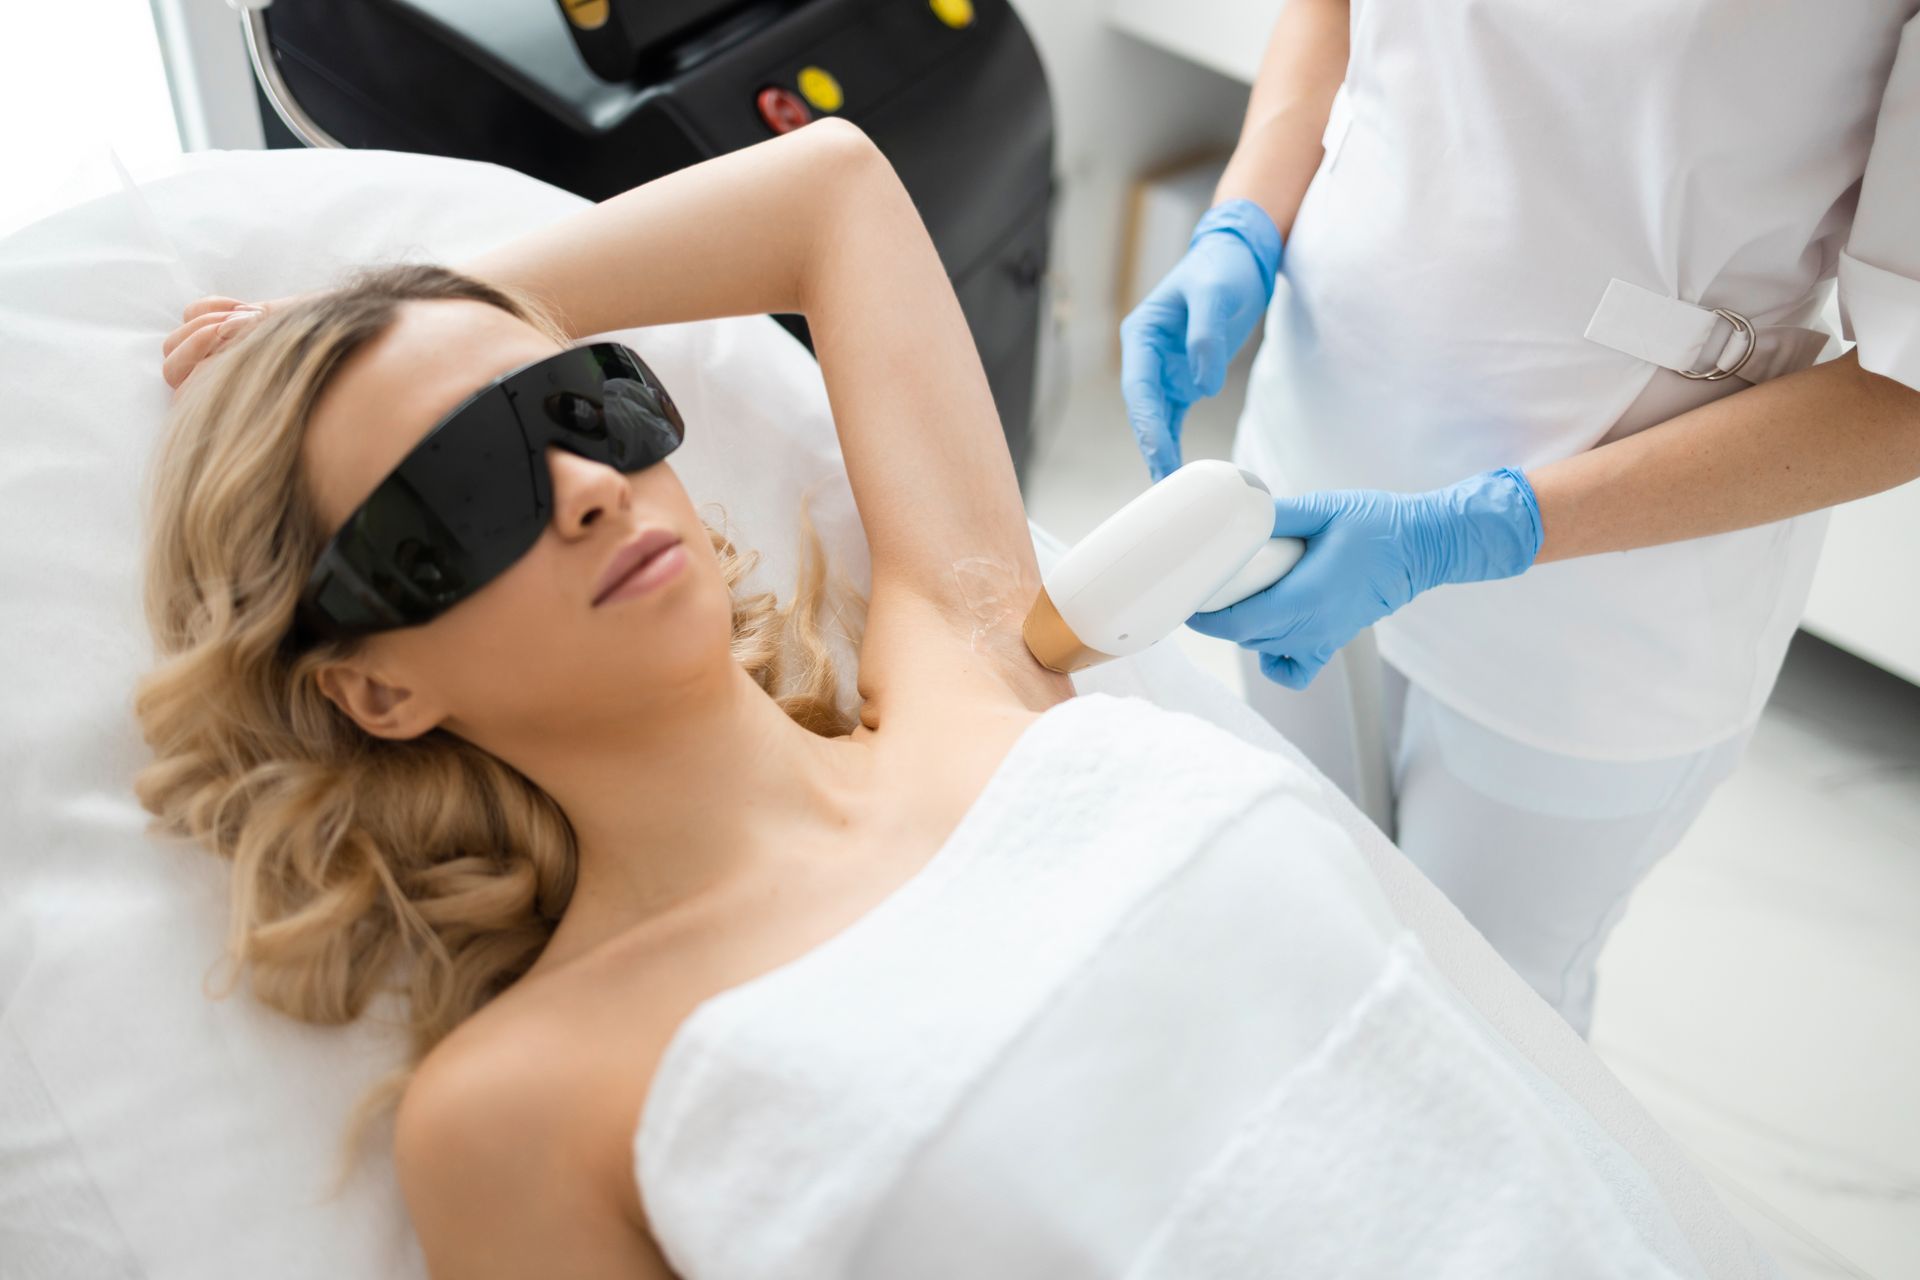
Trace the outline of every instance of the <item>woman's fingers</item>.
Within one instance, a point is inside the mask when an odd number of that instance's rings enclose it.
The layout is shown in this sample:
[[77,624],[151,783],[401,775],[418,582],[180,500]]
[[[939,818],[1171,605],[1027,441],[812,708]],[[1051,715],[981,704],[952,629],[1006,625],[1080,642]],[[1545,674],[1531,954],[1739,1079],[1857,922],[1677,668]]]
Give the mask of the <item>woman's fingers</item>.
[[262,306],[223,297],[208,297],[191,304],[184,313],[187,318],[162,340],[163,374],[170,384],[177,387],[195,362],[221,343],[220,339],[207,339],[189,347],[189,341],[204,333],[218,330],[232,320],[242,317],[256,317],[264,312]]
[[242,311],[222,315],[217,313],[212,317],[216,323],[200,325],[176,344],[163,360],[163,376],[171,387],[178,389],[200,362],[212,355],[260,315],[259,311]]
[[219,336],[217,326],[203,326],[176,344],[163,360],[163,376],[170,387],[177,390],[200,361],[213,350]]
[[289,295],[263,303],[252,303],[221,295],[210,295],[191,302],[182,312],[182,323],[163,340],[163,377],[177,391],[200,361],[214,353],[245,330],[248,324],[267,312],[302,295]]
[[202,330],[220,323],[235,313],[231,310],[204,312],[194,318],[179,325],[163,340],[163,358],[169,356],[185,339]]
[[261,305],[221,296],[212,296],[195,301],[184,310],[182,324],[176,327],[163,342],[163,356],[170,354],[179,343],[205,325],[218,323],[233,314],[264,310]]
[[243,300],[219,295],[210,295],[197,300],[186,307],[182,314],[183,322],[192,320],[211,311],[227,311],[243,305]]

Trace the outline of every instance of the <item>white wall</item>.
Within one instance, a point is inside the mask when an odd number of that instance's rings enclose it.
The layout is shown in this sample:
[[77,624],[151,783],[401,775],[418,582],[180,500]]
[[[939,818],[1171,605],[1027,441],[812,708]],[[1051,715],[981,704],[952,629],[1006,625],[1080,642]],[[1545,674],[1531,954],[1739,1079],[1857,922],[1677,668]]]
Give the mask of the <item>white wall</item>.
[[1056,119],[1056,173],[1059,179],[1052,249],[1055,297],[1067,310],[1062,375],[1070,381],[1110,363],[1117,321],[1115,293],[1128,184],[1135,176],[1209,145],[1230,150],[1246,107],[1246,86],[1112,30],[1103,19],[1104,0],[1012,0],[1038,48],[1048,75]]
[[132,169],[177,156],[182,147],[167,107],[167,88],[156,52],[155,30],[144,0],[104,0],[88,8],[83,23],[61,6],[0,3],[0,156],[6,160],[6,178],[0,181],[0,236],[66,206],[118,188],[108,148]]

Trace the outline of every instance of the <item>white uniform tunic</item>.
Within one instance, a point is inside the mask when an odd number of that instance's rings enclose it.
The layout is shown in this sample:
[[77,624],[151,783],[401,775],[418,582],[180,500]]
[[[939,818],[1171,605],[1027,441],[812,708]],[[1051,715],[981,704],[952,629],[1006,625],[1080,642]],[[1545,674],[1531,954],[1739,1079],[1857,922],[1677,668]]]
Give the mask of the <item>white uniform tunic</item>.
[[[1581,6],[1511,0],[1354,0],[1350,65],[1327,132],[1327,153],[1296,218],[1236,446],[1236,458],[1282,492],[1351,487],[1426,490],[1501,465],[1537,468],[1749,385],[1742,377],[1692,382],[1642,355],[1697,369],[1734,363],[1745,345],[1732,326],[1691,305],[1737,311],[1768,339],[1744,373],[1757,378],[1805,366],[1821,343],[1793,330],[1814,326],[1826,281],[1838,273],[1841,313],[1864,367],[1920,389],[1920,21],[1914,0],[1642,0]],[[1437,698],[1498,732],[1543,750],[1617,761],[1676,756],[1728,738],[1757,719],[1803,608],[1826,517],[1817,514],[1705,539],[1536,566],[1516,579],[1432,590],[1376,626],[1382,655]]]

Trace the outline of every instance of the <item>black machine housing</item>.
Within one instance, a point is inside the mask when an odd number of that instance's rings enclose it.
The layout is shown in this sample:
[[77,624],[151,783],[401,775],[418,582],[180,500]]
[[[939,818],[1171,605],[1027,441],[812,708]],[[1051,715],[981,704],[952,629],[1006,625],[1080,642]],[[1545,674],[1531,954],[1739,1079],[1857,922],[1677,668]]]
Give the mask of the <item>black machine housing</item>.
[[[1008,0],[954,4],[915,0],[275,0],[265,12],[268,55],[306,116],[344,146],[430,153],[500,163],[597,202],[665,173],[773,136],[758,99],[768,87],[798,93],[802,68],[824,68],[843,91],[844,101],[832,112],[857,122],[886,154],[911,194],[950,275],[985,366],[1016,469],[1023,476],[1031,450],[1034,379],[1053,187],[1051,107],[1042,64]],[[271,109],[262,109],[270,146],[304,146]],[[778,319],[807,342],[800,316]]]

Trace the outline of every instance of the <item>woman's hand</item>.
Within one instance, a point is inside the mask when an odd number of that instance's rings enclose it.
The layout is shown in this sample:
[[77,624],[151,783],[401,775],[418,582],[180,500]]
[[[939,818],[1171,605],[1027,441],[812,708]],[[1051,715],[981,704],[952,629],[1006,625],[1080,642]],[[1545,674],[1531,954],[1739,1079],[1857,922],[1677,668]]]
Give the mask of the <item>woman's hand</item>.
[[224,347],[262,315],[292,300],[291,296],[260,303],[250,303],[223,296],[208,296],[191,303],[183,312],[183,321],[163,342],[163,377],[176,392],[201,362]]

